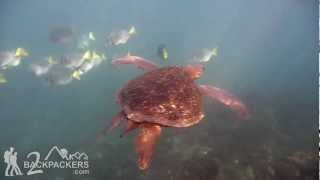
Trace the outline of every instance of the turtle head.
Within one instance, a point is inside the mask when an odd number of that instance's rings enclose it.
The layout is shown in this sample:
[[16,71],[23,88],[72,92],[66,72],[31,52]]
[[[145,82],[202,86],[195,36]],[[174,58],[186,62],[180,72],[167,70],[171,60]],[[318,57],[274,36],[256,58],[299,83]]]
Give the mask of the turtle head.
[[205,69],[203,65],[201,64],[196,64],[192,65],[188,65],[184,67],[185,73],[186,71],[188,75],[189,74],[191,78],[195,80],[200,78],[202,75]]

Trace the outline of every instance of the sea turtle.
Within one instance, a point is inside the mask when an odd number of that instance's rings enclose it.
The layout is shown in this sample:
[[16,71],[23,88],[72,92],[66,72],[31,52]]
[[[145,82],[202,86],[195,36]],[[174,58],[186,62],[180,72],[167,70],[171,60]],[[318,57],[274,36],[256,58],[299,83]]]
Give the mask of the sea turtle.
[[201,64],[182,66],[170,66],[158,68],[158,66],[150,61],[140,57],[131,55],[127,55],[113,60],[112,63],[116,65],[125,64],[132,64],[147,72],[131,80],[118,92],[117,97],[118,102],[121,106],[121,110],[103,130],[99,135],[100,137],[120,124],[120,122],[126,120],[127,124],[123,134],[124,134],[136,128],[141,128],[140,132],[135,142],[136,149],[139,157],[138,161],[138,165],[141,170],[148,169],[153,154],[156,142],[160,135],[163,127],[178,127],[176,128],[188,127],[198,123],[204,117],[202,100],[204,95],[220,102],[233,110],[240,118],[249,119],[249,113],[247,108],[237,97],[226,91],[210,85],[197,85],[194,81],[200,77],[205,69]]

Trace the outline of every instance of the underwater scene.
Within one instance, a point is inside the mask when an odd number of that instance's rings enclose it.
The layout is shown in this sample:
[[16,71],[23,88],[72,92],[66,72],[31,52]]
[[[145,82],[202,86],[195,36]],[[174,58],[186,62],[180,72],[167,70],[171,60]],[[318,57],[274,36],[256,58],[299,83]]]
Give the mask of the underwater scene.
[[0,179],[47,180],[259,180],[314,180],[319,178],[319,91],[319,0],[270,0],[266,1],[246,0],[235,1],[215,0],[186,0],[182,1],[158,0],[0,0],[0,11]]

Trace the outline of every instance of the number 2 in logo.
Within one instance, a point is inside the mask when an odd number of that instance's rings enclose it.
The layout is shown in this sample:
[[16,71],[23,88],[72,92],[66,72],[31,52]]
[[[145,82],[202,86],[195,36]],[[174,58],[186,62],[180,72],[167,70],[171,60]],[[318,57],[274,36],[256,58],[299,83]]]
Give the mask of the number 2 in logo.
[[34,170],[37,166],[39,162],[40,158],[40,153],[38,152],[32,152],[28,154],[27,157],[28,158],[30,158],[33,154],[36,158],[34,162],[33,160],[33,162],[30,169],[27,173],[27,175],[30,175],[43,173],[43,170],[39,169],[38,170]]

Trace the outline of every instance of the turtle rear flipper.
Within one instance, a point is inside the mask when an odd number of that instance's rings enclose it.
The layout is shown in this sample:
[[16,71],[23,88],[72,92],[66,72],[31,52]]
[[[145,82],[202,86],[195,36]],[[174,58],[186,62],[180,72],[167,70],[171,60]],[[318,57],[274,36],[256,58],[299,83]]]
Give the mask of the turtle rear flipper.
[[140,170],[146,170],[150,165],[151,160],[155,149],[156,142],[158,139],[161,133],[161,128],[159,125],[153,124],[143,124],[139,134],[135,142],[136,151],[137,151],[139,157],[138,161],[138,165]]
[[126,117],[122,111],[117,114],[117,115],[112,118],[111,122],[106,125],[102,131],[98,133],[97,138],[98,139],[102,138],[104,135],[108,133],[116,127],[120,125],[121,122],[125,119],[126,119]]

